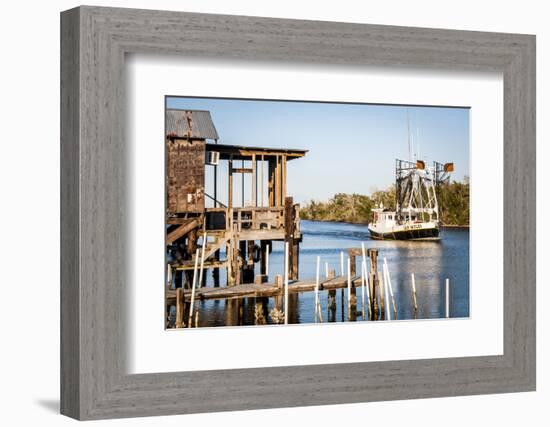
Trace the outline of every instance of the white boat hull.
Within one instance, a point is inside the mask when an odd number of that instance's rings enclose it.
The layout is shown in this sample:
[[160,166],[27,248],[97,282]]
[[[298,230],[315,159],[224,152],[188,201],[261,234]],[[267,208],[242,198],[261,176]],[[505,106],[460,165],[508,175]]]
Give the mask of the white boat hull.
[[401,240],[430,241],[436,241],[440,239],[439,234],[439,226],[433,222],[429,222],[425,223],[409,223],[387,227],[383,227],[376,223],[367,225],[372,238],[380,240]]

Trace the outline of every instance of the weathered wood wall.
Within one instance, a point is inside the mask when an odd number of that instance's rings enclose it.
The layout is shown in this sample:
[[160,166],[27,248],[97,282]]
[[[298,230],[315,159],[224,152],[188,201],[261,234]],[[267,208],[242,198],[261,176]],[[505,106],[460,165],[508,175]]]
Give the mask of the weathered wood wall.
[[167,181],[166,189],[167,193],[167,214],[173,214],[195,212],[201,213],[204,211],[205,199],[204,193],[205,181],[205,140],[188,140],[167,138],[166,142],[167,146],[166,177]]

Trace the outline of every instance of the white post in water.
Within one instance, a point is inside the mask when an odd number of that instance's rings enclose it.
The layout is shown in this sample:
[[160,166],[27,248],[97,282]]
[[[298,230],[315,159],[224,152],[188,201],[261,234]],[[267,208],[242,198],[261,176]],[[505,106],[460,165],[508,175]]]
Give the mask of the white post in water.
[[204,264],[205,250],[207,239],[207,235],[208,234],[204,233],[202,245],[201,258],[200,271],[199,276],[198,287],[200,288],[202,287],[203,273]]
[[285,246],[284,273],[284,279],[285,293],[284,300],[285,298],[284,305],[284,324],[288,324],[289,311],[288,302],[288,282],[289,276],[288,278],[289,260],[289,242],[285,242]]
[[[370,320],[370,314],[371,310],[370,303],[370,295],[369,286],[365,286],[366,292],[366,298],[369,303],[367,307],[367,314],[369,317]],[[363,270],[363,272],[365,283],[368,279],[368,278],[366,262],[363,262],[362,266]]]
[[[364,242],[361,242],[362,254],[362,273],[364,276],[364,280],[368,280],[367,270],[366,263],[366,252]],[[369,312],[370,310],[370,295],[368,299],[369,303]],[[364,297],[362,297],[363,299],[363,307],[365,303],[364,301]],[[364,309],[363,311],[363,321],[364,319]],[[362,289],[362,293],[364,294],[364,289]],[[370,286],[367,286],[367,292],[369,287]],[[363,269],[364,267],[364,271],[363,273]],[[362,286],[364,286],[363,283]]]
[[265,271],[266,277],[269,277],[269,257],[270,245],[268,244],[266,245],[265,262]]
[[[384,284],[385,288],[385,308],[387,319],[387,320],[391,320],[391,311],[389,298],[389,288],[388,284],[389,280],[389,278],[386,273],[385,276]],[[383,270],[385,270],[384,267]]]
[[194,267],[194,271],[192,283],[192,289],[190,305],[189,313],[188,326],[190,329],[192,326],[194,304],[195,294],[196,282],[198,266],[199,254],[199,250],[197,247],[196,254]]
[[361,243],[362,251],[362,258],[363,262],[365,265],[366,268],[366,252],[364,242]]
[[340,253],[340,258],[341,276],[343,277],[345,273],[344,272],[344,254],[342,250]]
[[416,312],[418,309],[417,302],[416,289],[415,282],[415,278],[414,273],[411,273],[412,286],[413,294],[413,298],[414,308]]
[[361,283],[362,311],[362,319],[365,320],[365,269],[365,260],[363,259],[361,263]]
[[394,312],[397,313],[396,306],[393,291],[391,281],[389,270],[386,258],[384,258],[384,268],[386,273],[388,286],[392,303]]
[[316,324],[318,320],[319,302],[319,283],[320,263],[320,256],[318,256],[317,259],[316,277],[315,296],[315,311],[314,309],[315,315],[315,322]]
[[349,318],[349,313],[351,302],[351,261],[349,257],[348,256],[347,263],[347,286],[348,312],[348,316]]
[[450,317],[449,308],[449,280],[447,277],[445,284],[445,312],[446,318],[449,318]]
[[329,274],[328,262],[325,262],[325,276],[328,280]]

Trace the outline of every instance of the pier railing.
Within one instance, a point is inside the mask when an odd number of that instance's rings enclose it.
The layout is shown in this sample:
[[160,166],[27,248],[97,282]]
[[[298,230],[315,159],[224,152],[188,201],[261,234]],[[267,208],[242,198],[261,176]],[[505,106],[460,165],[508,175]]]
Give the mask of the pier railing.
[[[217,229],[221,229],[220,225],[223,221],[226,230],[234,230],[236,225],[236,232],[251,230],[283,230],[285,227],[285,207],[243,207],[228,209],[230,208],[217,207],[219,208],[206,208],[207,215],[221,214],[225,216],[224,221],[217,220],[218,224]],[[293,228],[299,230],[299,218],[296,207],[294,212],[290,213],[294,224]]]

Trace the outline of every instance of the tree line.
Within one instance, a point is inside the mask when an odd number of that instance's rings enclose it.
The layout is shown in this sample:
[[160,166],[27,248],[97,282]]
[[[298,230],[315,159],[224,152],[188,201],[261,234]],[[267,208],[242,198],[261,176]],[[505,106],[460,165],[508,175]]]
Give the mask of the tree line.
[[[395,189],[392,185],[388,190],[376,191],[369,196],[355,193],[353,194],[339,193],[326,202],[321,202],[312,200],[300,208],[300,218],[308,220],[327,221],[357,223],[370,223],[373,219],[372,210],[382,203],[385,208],[395,209]],[[464,226],[469,225],[469,183],[456,182],[440,185],[437,189],[438,200],[440,209],[440,219],[444,225]]]

